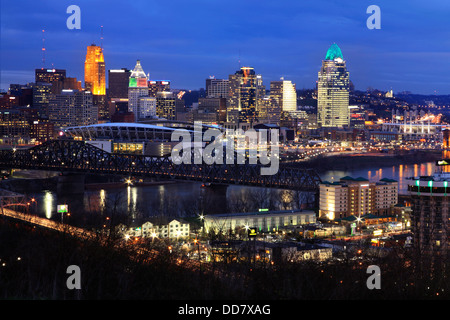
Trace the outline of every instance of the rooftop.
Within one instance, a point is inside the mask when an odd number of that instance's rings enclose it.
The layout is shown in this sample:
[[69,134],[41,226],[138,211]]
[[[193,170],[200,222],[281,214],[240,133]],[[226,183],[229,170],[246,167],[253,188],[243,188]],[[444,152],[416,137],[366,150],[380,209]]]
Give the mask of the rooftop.
[[334,43],[335,44],[331,45],[327,52],[325,60],[334,60],[337,58],[344,59],[342,54],[341,50],[338,45]]

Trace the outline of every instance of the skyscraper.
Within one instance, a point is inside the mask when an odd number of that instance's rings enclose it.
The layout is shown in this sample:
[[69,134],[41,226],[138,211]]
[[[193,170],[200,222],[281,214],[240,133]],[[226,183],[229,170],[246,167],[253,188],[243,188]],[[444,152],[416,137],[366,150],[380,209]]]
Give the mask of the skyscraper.
[[265,88],[262,84],[262,76],[256,74],[253,68],[249,67],[243,67],[234,74],[229,76],[229,92],[227,104],[227,121],[234,124],[245,123],[253,123],[257,121],[257,112],[260,104],[265,95]]
[[93,44],[87,47],[87,51],[85,63],[85,89],[92,92],[93,98],[93,103],[96,107],[98,111],[98,118],[102,120],[106,120],[110,118],[108,105],[106,99],[106,76],[104,56],[102,47],[97,46]]
[[35,82],[38,83],[48,83],[52,84],[51,94],[56,94],[60,93],[63,88],[64,84],[63,84],[66,77],[66,70],[64,69],[47,69],[41,68],[43,69],[35,69]]
[[207,98],[208,97],[219,98],[227,98],[228,96],[229,84],[229,80],[227,79],[222,79],[208,78],[210,79],[206,79],[206,89],[205,89]]
[[276,100],[281,108],[281,112],[295,112],[297,109],[297,95],[295,85],[291,81],[282,79],[279,81],[271,81],[270,86],[270,96]]
[[322,63],[322,67],[318,74],[318,91],[317,106],[318,124],[324,127],[341,127],[349,125],[349,73],[346,68],[346,63],[339,47],[334,43],[328,50],[325,59]]
[[147,81],[148,79],[140,63],[140,60],[137,60],[135,67],[132,71],[129,78],[128,91],[128,111],[134,113],[136,122],[141,117],[140,112],[139,99],[142,97],[149,97],[149,89]]
[[85,89],[91,91],[93,95],[106,95],[106,84],[105,63],[102,48],[93,44],[87,47],[87,51],[85,63]]
[[114,69],[108,70],[108,95],[109,99],[124,99],[128,98],[128,90],[129,78],[132,72],[126,68],[120,69]]
[[61,94],[53,95],[49,103],[49,120],[55,124],[55,127],[59,128],[71,126],[79,126],[95,124],[98,122],[98,112],[97,108],[93,103],[93,96],[91,92],[86,90],[82,91],[74,90],[62,90]]

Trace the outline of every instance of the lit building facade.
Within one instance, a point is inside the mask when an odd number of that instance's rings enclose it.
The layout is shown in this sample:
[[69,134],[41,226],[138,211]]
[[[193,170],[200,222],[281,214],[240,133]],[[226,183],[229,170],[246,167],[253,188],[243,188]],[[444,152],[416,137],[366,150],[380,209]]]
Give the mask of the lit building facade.
[[140,60],[137,60],[135,67],[132,71],[129,78],[128,91],[128,111],[133,112],[135,117],[136,122],[141,116],[139,101],[141,97],[149,97],[149,90],[147,82],[148,79],[140,63]]
[[207,97],[218,98],[226,98],[228,97],[229,85],[229,80],[227,79],[222,79],[208,78],[210,79],[206,79],[206,95]]
[[227,103],[227,121],[235,124],[242,123],[252,123],[257,122],[257,113],[262,100],[265,95],[265,88],[262,83],[262,76],[256,74],[253,68],[249,67],[243,67],[234,74],[229,76],[229,91]]
[[311,224],[316,222],[316,216],[314,211],[300,210],[284,210],[280,211],[267,211],[244,213],[234,213],[206,215],[204,221],[204,228],[205,232],[211,232],[209,231],[228,233],[230,231],[235,231],[238,229],[255,228],[261,232],[272,232],[284,228],[303,225]]
[[63,90],[60,94],[53,96],[49,103],[49,120],[54,123],[56,129],[65,127],[97,124],[98,120],[98,112],[97,108],[93,103],[93,94],[89,91]]
[[449,191],[450,174],[441,172],[430,176],[423,176],[415,178],[408,183],[408,192],[411,198],[411,205],[412,209],[411,216],[411,228],[413,235],[414,246],[423,254],[437,256],[447,257],[449,252],[450,228],[450,202]]
[[176,120],[176,96],[171,92],[166,92],[162,91],[164,92],[158,92],[156,96],[156,115],[160,118],[166,119],[169,120]]
[[270,96],[275,99],[275,100],[281,108],[281,112],[293,112],[297,111],[297,95],[295,85],[290,81],[282,79],[281,81],[271,81],[270,86]]
[[60,93],[63,88],[64,90],[63,84],[66,77],[66,70],[64,69],[47,69],[41,68],[43,69],[35,69],[35,82],[38,83],[48,83],[52,84],[51,94],[56,94]]
[[380,215],[385,215],[390,214],[394,207],[398,202],[398,182],[390,179],[382,179],[378,182],[370,182],[366,179],[360,178],[345,177],[336,182],[323,181],[320,186],[319,211],[319,216],[327,218],[331,220],[339,219],[351,216],[355,216],[360,217],[367,214]]
[[105,64],[103,52],[102,48],[93,44],[87,47],[87,52],[85,62],[85,89],[92,92],[93,95],[106,95],[106,77]]
[[349,73],[346,68],[346,63],[339,47],[335,43],[328,49],[325,60],[322,63],[322,67],[318,74],[318,81],[317,88],[318,92],[317,103],[318,124],[324,127],[341,127],[350,125],[349,110],[349,92],[350,88]]

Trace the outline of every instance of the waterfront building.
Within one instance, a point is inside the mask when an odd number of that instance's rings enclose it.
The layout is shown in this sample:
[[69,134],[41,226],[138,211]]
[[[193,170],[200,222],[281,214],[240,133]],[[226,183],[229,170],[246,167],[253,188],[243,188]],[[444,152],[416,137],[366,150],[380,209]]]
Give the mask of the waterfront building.
[[364,178],[354,178],[346,176],[342,178],[338,181],[334,182],[323,181],[320,185],[319,210],[319,216],[332,220],[353,216],[360,217],[367,214],[376,215],[387,215],[392,213],[394,205],[398,204],[398,182],[394,180],[385,178],[377,182],[371,182]]
[[190,224],[180,219],[174,219],[169,221],[165,220],[157,219],[151,219],[141,225],[129,227],[121,224],[116,227],[116,230],[121,236],[126,237],[157,238],[182,239],[188,238],[190,234]]
[[431,176],[427,176],[415,177],[408,182],[408,192],[411,198],[411,205],[412,209],[411,216],[411,228],[413,235],[413,242],[415,247],[423,254],[437,256],[441,256],[445,259],[449,253],[450,227],[450,202],[449,191],[450,174],[443,172],[437,172]]
[[349,92],[350,88],[349,73],[346,68],[346,63],[339,47],[334,43],[328,50],[325,59],[322,63],[322,66],[318,74],[317,91],[318,89],[317,106],[318,124],[324,127],[338,127],[349,126],[350,122],[349,115]]
[[239,229],[256,228],[261,232],[270,232],[277,231],[282,228],[292,227],[316,223],[316,216],[313,211],[301,210],[282,210],[280,211],[263,211],[244,213],[238,213],[216,214],[206,215],[204,221],[204,228],[205,232],[221,232],[226,234],[230,231],[235,231]]

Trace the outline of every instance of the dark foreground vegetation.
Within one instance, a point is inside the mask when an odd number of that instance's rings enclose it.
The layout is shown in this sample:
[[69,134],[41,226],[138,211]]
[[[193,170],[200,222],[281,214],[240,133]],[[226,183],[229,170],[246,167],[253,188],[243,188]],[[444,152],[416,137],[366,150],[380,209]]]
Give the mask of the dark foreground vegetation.
[[[127,248],[108,248],[92,242],[82,241],[57,233],[16,222],[0,216],[0,299],[59,300],[147,299],[152,300],[294,300],[403,299],[449,299],[448,270],[441,266],[430,267],[415,263],[415,259],[402,248],[392,250],[387,256],[367,262],[363,259],[343,259],[339,262],[321,265],[310,263],[289,263],[270,266],[230,263],[226,265],[210,263],[207,272],[179,261],[174,252],[170,253],[164,243],[156,250],[160,253],[149,260],[143,255],[138,257]],[[369,276],[367,270],[368,264],[377,264],[381,270],[381,289],[368,289],[366,283]],[[81,289],[67,289],[66,282],[69,276],[66,268],[71,265],[78,265],[81,270]],[[147,248],[159,245],[148,243]]]

